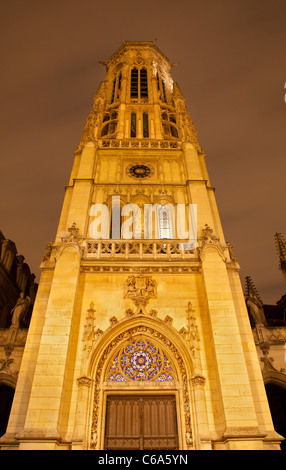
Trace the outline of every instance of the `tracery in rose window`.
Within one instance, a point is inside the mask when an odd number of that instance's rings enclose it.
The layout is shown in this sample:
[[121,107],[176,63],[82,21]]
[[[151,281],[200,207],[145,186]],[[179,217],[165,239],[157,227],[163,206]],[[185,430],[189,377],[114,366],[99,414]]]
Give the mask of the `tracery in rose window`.
[[171,362],[161,348],[156,346],[151,342],[141,338],[140,340],[136,340],[124,346],[114,357],[108,370],[107,377],[107,382],[127,382],[131,380],[139,382],[149,381],[160,382],[167,382],[174,381],[174,369]]

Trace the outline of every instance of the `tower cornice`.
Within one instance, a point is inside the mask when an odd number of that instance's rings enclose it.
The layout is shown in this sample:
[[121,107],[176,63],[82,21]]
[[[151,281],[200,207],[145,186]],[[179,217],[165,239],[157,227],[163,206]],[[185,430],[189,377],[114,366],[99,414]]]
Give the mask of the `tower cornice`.
[[107,67],[108,68],[113,62],[118,60],[118,59],[124,52],[125,51],[138,49],[138,51],[142,50],[153,49],[156,54],[158,54],[166,63],[170,68],[171,66],[170,62],[169,60],[163,52],[158,48],[156,44],[156,40],[154,41],[123,41],[121,46],[114,52],[108,60],[108,61],[104,63]]

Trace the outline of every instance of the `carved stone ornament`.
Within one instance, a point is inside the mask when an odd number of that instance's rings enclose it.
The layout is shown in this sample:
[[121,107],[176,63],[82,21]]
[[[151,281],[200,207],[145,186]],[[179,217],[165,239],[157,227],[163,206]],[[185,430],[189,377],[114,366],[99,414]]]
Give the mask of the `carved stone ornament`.
[[213,231],[214,230],[210,228],[208,224],[205,224],[204,229],[202,229],[203,238],[205,241],[205,243],[211,243],[214,238]]
[[10,366],[15,362],[14,358],[8,358],[8,357],[5,359],[0,359],[0,373],[3,374],[3,373],[8,375],[11,376],[16,376],[18,375],[18,371],[11,371]]
[[116,316],[114,316],[109,319],[111,325],[116,325],[118,322],[118,320]]
[[89,356],[90,353],[94,345],[101,336],[102,336],[103,332],[102,330],[98,328],[96,330],[95,321],[95,315],[96,311],[94,308],[94,304],[95,303],[91,302],[90,307],[87,312],[88,312],[88,314],[86,318],[86,322],[84,326],[84,329],[83,336],[82,340],[84,344],[83,350],[86,351],[88,356]]
[[238,261],[238,260],[234,253],[234,247],[229,243],[231,242],[227,242],[227,246],[229,251],[229,255],[231,260],[233,263],[237,263]]
[[164,320],[165,323],[171,326],[172,326],[173,320],[173,318],[168,315],[167,315]]
[[84,327],[83,340],[85,342],[92,338],[94,333],[95,325],[95,314],[96,310],[94,308],[94,304],[92,301],[90,304],[90,308],[87,310],[88,314],[86,318],[86,322]]
[[260,345],[260,347],[263,353],[263,357],[260,358],[260,359],[262,363],[263,361],[264,365],[262,372],[264,374],[268,372],[278,372],[283,375],[286,375],[286,372],[284,368],[280,368],[278,371],[278,369],[274,367],[273,362],[274,364],[274,359],[273,357],[269,357],[269,351],[270,347],[269,344],[262,344],[264,345]]
[[196,376],[195,376],[191,379],[193,386],[203,386],[205,385],[205,381],[206,379],[202,376],[198,375]]
[[70,226],[61,238],[61,240],[63,244],[72,243],[74,242],[77,243],[79,242],[79,228],[77,228],[76,223],[77,222],[74,222],[71,227]]
[[100,85],[94,97],[94,103],[92,108],[85,123],[82,133],[82,142],[89,142],[95,140],[96,132],[100,122],[106,102],[106,84],[104,80]]
[[146,276],[141,274],[138,276],[129,276],[125,283],[124,292],[124,298],[130,298],[135,304],[137,308],[136,313],[145,313],[145,308],[151,298],[157,298],[157,288],[156,281],[150,276]]
[[126,310],[126,315],[129,317],[133,316],[135,314],[133,310],[130,308]]
[[197,325],[196,326],[195,317],[195,312],[192,306],[191,302],[188,302],[187,313],[188,328],[189,340],[191,342],[199,342],[200,338]]
[[204,228],[202,230],[202,236],[199,240],[199,247],[197,247],[197,252],[199,256],[199,258],[202,258],[202,255],[206,247],[210,245],[216,248],[216,249],[225,263],[227,260],[225,253],[225,252],[228,248],[222,246],[219,242],[219,238],[212,233],[214,232],[212,228],[210,228],[208,224],[205,224]]
[[53,243],[51,240],[46,247],[46,252],[44,256],[42,261],[44,262],[49,260],[51,255]]
[[185,105],[185,99],[179,86],[176,82],[173,85],[173,98],[174,100],[178,124],[181,130],[182,136],[182,140],[186,142],[190,142],[197,150],[198,152],[203,153],[202,149],[198,141],[197,132],[195,128],[194,124],[188,111]]
[[79,230],[76,226],[76,223],[74,222],[71,227],[68,228],[68,232],[70,233],[65,240],[66,242],[77,241],[79,238]]
[[92,380],[88,377],[84,376],[77,378],[78,386],[83,386],[90,387],[92,382]]

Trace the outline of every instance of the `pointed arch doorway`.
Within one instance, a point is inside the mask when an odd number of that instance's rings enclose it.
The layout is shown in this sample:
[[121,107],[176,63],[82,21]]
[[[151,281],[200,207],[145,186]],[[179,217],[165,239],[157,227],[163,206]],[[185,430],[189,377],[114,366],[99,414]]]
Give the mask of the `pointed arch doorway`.
[[180,337],[162,320],[141,315],[134,318],[126,318],[104,335],[91,355],[89,376],[94,378],[91,392],[93,396],[88,413],[90,417],[89,438],[87,448],[96,450],[111,449],[159,449],[193,449],[193,428],[191,416],[194,412],[190,398],[193,392],[191,387],[192,361],[189,351]]
[[182,423],[180,412],[184,400],[178,377],[178,370],[170,355],[160,341],[147,335],[138,334],[123,340],[109,357],[106,363],[103,386],[103,400],[102,433],[103,437],[102,448],[109,450],[174,450],[180,448],[180,430]]
[[175,395],[148,395],[150,394],[136,395],[129,394],[127,395],[111,395],[107,396],[104,448],[108,450],[175,450],[179,448],[178,439],[177,416],[176,407],[176,399]]

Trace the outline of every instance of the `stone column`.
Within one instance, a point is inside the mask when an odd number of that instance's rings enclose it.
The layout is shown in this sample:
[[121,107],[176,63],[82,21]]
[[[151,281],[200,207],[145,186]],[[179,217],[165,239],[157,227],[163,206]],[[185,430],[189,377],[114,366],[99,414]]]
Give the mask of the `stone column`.
[[81,377],[77,380],[78,384],[78,397],[76,414],[74,432],[73,437],[72,450],[83,450],[86,427],[87,412],[87,408],[89,401],[91,383],[91,379],[87,377]]
[[50,449],[55,447],[62,437],[59,433],[60,414],[62,399],[65,395],[65,376],[68,365],[67,361],[70,345],[70,334],[78,285],[80,262],[79,248],[74,245],[68,245],[63,250],[56,263],[43,327],[41,331],[41,338],[29,403],[27,411],[24,429],[18,436],[20,443],[20,449]]
[[195,432],[194,441],[195,445],[198,450],[211,450],[211,442],[208,423],[206,405],[204,385],[205,387],[205,378],[200,375],[196,375],[191,378],[191,385],[193,393],[194,407],[195,416],[196,422],[194,423],[196,428]]
[[262,448],[262,440],[263,436],[259,431],[251,387],[247,369],[237,317],[226,267],[221,249],[211,242],[203,247],[201,254],[203,275],[212,334],[211,343],[217,370],[218,387],[220,391],[225,423],[225,431],[222,437],[223,445],[230,449],[236,447],[236,441],[240,440],[240,448],[257,449]]

